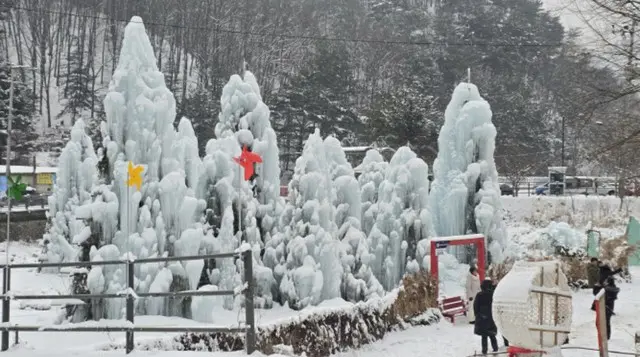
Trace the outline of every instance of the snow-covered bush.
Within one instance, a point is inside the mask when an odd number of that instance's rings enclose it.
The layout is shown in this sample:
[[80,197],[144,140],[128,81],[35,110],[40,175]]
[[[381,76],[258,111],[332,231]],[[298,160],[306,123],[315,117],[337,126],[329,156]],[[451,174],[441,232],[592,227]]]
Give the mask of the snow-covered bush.
[[[237,165],[233,162],[232,157],[239,154],[239,148],[234,136],[221,139],[213,139],[208,142],[206,150],[207,154],[204,159],[204,168],[203,175],[199,181],[198,196],[204,198],[206,202],[206,220],[210,228],[204,241],[205,253],[212,254],[233,251],[240,246],[240,234],[235,223],[234,201],[238,201],[238,193],[236,189],[238,180]],[[241,281],[240,276],[233,261],[229,259],[216,259],[215,264],[215,269],[212,265],[207,271],[211,284],[224,290],[231,289]],[[225,308],[233,308],[233,298],[225,297]],[[207,304],[212,304],[216,299],[203,296],[203,301],[209,299]]]
[[341,290],[343,298],[350,301],[356,301],[383,295],[383,289],[371,271],[369,264],[373,259],[366,237],[361,228],[361,203],[359,182],[355,179],[353,170],[345,155],[340,142],[334,137],[330,136],[323,140],[333,186],[333,205],[335,209],[335,222],[337,230],[337,237],[342,243],[339,254],[344,272]]
[[[267,328],[257,329],[257,349],[266,355],[279,351],[278,346],[286,346],[282,349],[289,355],[326,356],[353,348],[359,348],[364,345],[383,338],[388,332],[410,326],[430,325],[439,322],[441,315],[437,309],[436,283],[429,273],[423,271],[419,274],[405,276],[402,282],[402,288],[392,291],[383,297],[356,304],[345,304],[341,306],[333,306],[333,302],[325,306],[307,309],[291,319],[286,319]],[[243,336],[233,333],[186,333],[169,341],[172,347],[179,346],[182,351],[236,351],[243,346]],[[157,346],[165,341],[150,341],[149,345]],[[210,308],[202,308],[202,313],[208,313]],[[303,336],[300,338],[292,338],[292,336]],[[198,309],[202,306],[198,300]]]
[[549,255],[553,255],[559,253],[565,255],[585,255],[586,251],[586,237],[583,232],[576,230],[564,222],[551,222],[547,228],[545,234],[542,239],[546,240],[548,244],[546,253]]
[[361,221],[363,230],[366,235],[369,235],[377,217],[378,205],[377,207],[378,197],[378,193],[379,187],[383,180],[388,164],[377,150],[372,149],[367,152],[363,161],[360,166],[361,173],[358,179],[361,189],[362,218]]
[[88,240],[92,234],[90,226],[76,216],[76,208],[91,204],[93,190],[98,183],[97,166],[98,161],[91,139],[85,131],[85,123],[78,119],[71,130],[70,140],[63,150],[59,159],[59,167],[55,189],[49,200],[49,213],[50,221],[49,230],[44,236],[47,261],[53,263],[75,261],[79,259],[77,246]]
[[427,207],[429,190],[428,167],[424,161],[418,158],[414,152],[408,147],[401,147],[394,155],[385,173],[385,180],[379,185],[378,213],[375,223],[369,236],[369,243],[376,257],[371,264],[373,271],[386,290],[390,290],[397,285],[405,272],[407,264],[416,265],[412,260],[422,258],[416,256],[418,242],[434,235],[431,223],[431,215]]
[[462,235],[469,233],[481,233],[487,237],[492,261],[499,262],[505,259],[503,255],[506,233],[501,214],[500,192],[497,172],[493,156],[495,148],[496,129],[491,121],[492,113],[489,105],[480,95],[476,86],[468,83],[461,83],[455,90],[445,112],[445,121],[438,139],[439,152],[434,164],[434,180],[430,196],[430,206],[433,216],[435,231],[440,236]]
[[311,304],[317,304],[322,298],[340,297],[340,284],[343,271],[339,256],[340,242],[331,235],[336,231],[334,219],[335,213],[332,203],[333,189],[330,173],[330,168],[325,151],[325,147],[318,129],[307,140],[301,157],[297,159],[293,177],[289,185],[289,199],[281,220],[281,232],[267,243],[263,260],[265,265],[273,269],[276,281],[279,285],[281,303],[287,302],[291,307],[299,309]]

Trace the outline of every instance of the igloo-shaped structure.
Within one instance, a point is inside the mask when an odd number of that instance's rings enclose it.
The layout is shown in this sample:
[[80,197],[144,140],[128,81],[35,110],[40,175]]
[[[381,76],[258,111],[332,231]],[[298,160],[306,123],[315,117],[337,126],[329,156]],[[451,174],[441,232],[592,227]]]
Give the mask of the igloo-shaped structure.
[[567,339],[571,327],[572,313],[572,294],[566,277],[561,269],[560,263],[556,261],[530,262],[520,261],[515,263],[510,272],[500,281],[494,293],[492,311],[495,322],[501,334],[509,340],[510,345],[537,351],[547,350],[560,345]]

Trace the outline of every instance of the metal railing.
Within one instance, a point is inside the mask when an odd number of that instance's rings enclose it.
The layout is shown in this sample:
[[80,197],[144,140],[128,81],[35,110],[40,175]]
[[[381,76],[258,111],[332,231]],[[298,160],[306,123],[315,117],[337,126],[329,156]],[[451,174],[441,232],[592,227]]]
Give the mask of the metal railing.
[[[3,289],[2,300],[1,351],[7,351],[9,347],[9,332],[63,331],[68,332],[126,332],[126,354],[134,350],[134,332],[186,332],[209,333],[245,333],[246,350],[250,354],[255,351],[256,344],[254,301],[253,263],[251,249],[243,252],[227,253],[198,256],[162,257],[132,260],[121,260],[86,262],[51,263],[11,264],[1,267],[6,270],[3,276]],[[191,327],[134,326],[134,302],[137,297],[172,297],[215,296],[236,295],[235,290],[159,292],[134,293],[134,269],[137,264],[231,258],[242,257],[244,265],[244,285],[242,291],[245,296],[245,327],[207,327],[203,326]],[[51,268],[105,266],[111,265],[127,265],[127,290],[114,294],[79,294],[57,295],[26,295],[12,294],[10,288],[11,274],[12,269],[43,268]],[[106,299],[126,299],[126,319],[127,323],[122,326],[72,326],[66,325],[60,328],[53,326],[10,325],[10,300],[19,300]]]

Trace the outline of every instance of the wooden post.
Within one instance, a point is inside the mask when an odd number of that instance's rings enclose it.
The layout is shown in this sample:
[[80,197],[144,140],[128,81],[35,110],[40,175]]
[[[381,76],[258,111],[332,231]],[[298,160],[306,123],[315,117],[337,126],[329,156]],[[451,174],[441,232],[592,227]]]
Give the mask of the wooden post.
[[[129,261],[127,263],[127,283],[128,289],[126,299],[126,318],[132,325],[134,322],[134,303],[135,297],[133,296],[134,292],[134,261],[131,260],[131,256],[128,256]],[[134,334],[133,329],[126,330],[126,353],[128,354],[133,351],[134,345]]]
[[[538,292],[539,300],[540,298],[538,310],[539,316],[538,323],[542,326],[544,322],[543,316],[544,310],[544,295],[539,293]],[[541,268],[540,285],[541,288],[544,288],[544,267],[542,266]],[[544,332],[540,330],[540,346],[543,346],[543,337]]]
[[[558,313],[559,305],[559,298],[557,294],[554,299],[555,299],[554,320],[554,326],[556,326],[557,328],[559,317],[559,311]],[[555,280],[556,287],[559,286],[559,282],[560,268],[559,263],[556,263],[556,282]],[[558,334],[556,331],[554,334],[554,345],[557,346],[558,344]]]
[[[6,324],[10,322],[10,301],[11,301],[7,295],[10,290],[10,271],[9,262],[8,259],[4,268],[3,281],[3,293],[4,297],[2,301],[2,322]],[[1,344],[1,351],[7,351],[9,348],[9,331],[7,330],[2,331]]]
[[636,331],[635,336],[635,349],[636,357],[640,357],[640,331]]
[[607,336],[606,315],[605,292],[604,288],[595,296],[596,314],[596,324],[598,340],[599,352],[599,357],[608,357],[608,340]]
[[256,336],[255,325],[254,302],[254,292],[252,251],[248,250],[243,253],[244,267],[244,274],[246,287],[245,292],[245,311],[246,315],[245,318],[247,327],[246,336],[246,348],[247,354],[252,354],[256,349]]

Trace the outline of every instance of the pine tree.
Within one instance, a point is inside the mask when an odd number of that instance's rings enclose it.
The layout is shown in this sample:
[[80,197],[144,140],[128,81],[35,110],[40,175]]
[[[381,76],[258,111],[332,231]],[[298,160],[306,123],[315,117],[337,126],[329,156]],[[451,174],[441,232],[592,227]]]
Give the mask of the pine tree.
[[[31,164],[38,138],[34,123],[35,108],[33,104],[33,95],[30,89],[20,82],[19,78],[14,78],[13,95],[13,110],[11,138],[12,142],[13,164],[21,164],[26,165]],[[0,126],[3,130],[7,130],[7,120],[9,112],[10,92],[10,69],[8,63],[2,62],[0,65]],[[0,149],[2,158],[6,158],[6,149],[3,145]]]
[[290,172],[294,158],[303,150],[304,140],[317,127],[325,135],[333,135],[346,145],[356,145],[361,139],[359,135],[364,129],[360,116],[353,102],[357,88],[356,81],[352,72],[352,63],[345,45],[335,45],[319,44],[313,58],[308,65],[297,74],[289,78],[287,82],[278,94],[273,105],[275,127],[279,133],[279,145],[284,155],[284,159],[290,162],[283,165],[283,171]]
[[[83,117],[88,118],[92,118],[98,111],[96,107],[99,106],[100,100],[98,96],[98,91],[93,84],[98,78],[91,74],[91,70],[88,63],[83,63],[84,54],[80,52],[85,50],[78,47],[67,60],[69,61],[71,70],[66,76],[67,80],[65,84],[64,96],[66,100],[64,107],[59,116],[70,115],[72,125],[78,119]],[[98,117],[94,120],[90,120],[88,124],[92,129],[90,133],[97,133],[97,127]]]
[[435,98],[422,94],[411,88],[403,88],[397,91],[384,96],[370,113],[367,128],[369,130],[371,142],[378,142],[393,148],[409,145],[423,159],[434,159],[436,152],[435,145],[440,112],[436,108]]
[[220,110],[220,105],[214,94],[209,90],[205,88],[198,88],[195,92],[191,93],[180,106],[180,110],[177,117],[186,117],[192,120],[194,129],[200,145],[199,150],[202,154],[205,152],[206,143],[215,135],[214,131],[217,115]]

